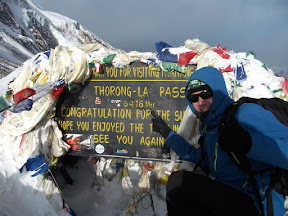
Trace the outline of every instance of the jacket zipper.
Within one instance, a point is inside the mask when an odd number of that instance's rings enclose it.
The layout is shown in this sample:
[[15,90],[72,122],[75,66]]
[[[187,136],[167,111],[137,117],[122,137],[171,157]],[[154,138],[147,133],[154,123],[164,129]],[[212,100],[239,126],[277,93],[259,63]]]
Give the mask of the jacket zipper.
[[215,149],[214,162],[214,169],[216,173],[217,171],[217,164],[218,150],[218,142],[216,142]]

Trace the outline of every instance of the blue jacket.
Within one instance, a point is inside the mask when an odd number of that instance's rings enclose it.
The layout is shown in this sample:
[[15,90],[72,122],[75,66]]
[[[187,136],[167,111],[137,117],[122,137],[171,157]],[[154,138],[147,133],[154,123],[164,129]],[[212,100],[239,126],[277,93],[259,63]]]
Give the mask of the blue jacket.
[[[218,145],[218,125],[227,106],[234,101],[229,97],[223,77],[219,70],[212,67],[205,67],[194,72],[189,79],[188,83],[193,79],[198,79],[208,84],[213,91],[213,104],[211,109],[203,121],[200,132],[202,135],[206,134],[204,142],[204,146],[203,150],[206,158],[201,162],[200,167],[208,173],[212,174],[216,180],[248,194],[255,201],[255,205],[259,208],[258,202],[254,193],[251,184],[247,184],[248,176],[235,166],[227,154],[220,149]],[[258,171],[267,168],[277,166],[288,170],[288,128],[279,122],[272,113],[257,105],[247,103],[240,106],[236,113],[236,118],[242,127],[248,131],[252,139],[252,146],[250,150],[246,155],[253,169]],[[176,133],[172,131],[166,139],[166,143],[184,160],[190,161],[196,164],[201,160],[201,148],[196,148],[190,145],[181,137]],[[261,195],[265,192],[262,198],[264,202],[265,215],[267,215],[267,200],[269,193],[270,176],[273,169],[255,177],[257,182],[258,188]],[[274,215],[284,215],[284,198],[273,190],[273,203]],[[187,99],[187,90],[186,93],[186,100],[193,113],[197,114],[192,105]]]

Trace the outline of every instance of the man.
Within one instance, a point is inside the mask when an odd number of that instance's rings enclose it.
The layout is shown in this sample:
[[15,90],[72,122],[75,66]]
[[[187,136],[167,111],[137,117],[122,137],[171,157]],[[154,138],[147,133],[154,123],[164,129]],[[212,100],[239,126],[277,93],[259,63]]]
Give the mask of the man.
[[[212,178],[185,171],[173,172],[169,178],[167,185],[167,194],[166,199],[167,203],[168,215],[209,215],[214,216],[233,215],[256,215],[268,215],[267,209],[269,197],[270,176],[275,170],[275,165],[288,170],[288,128],[279,122],[272,113],[255,104],[243,104],[237,109],[236,118],[239,123],[245,130],[249,132],[251,139],[247,142],[246,138],[244,143],[239,137],[228,146],[218,146],[218,126],[225,110],[233,101],[228,94],[223,76],[218,69],[211,67],[205,67],[194,72],[189,79],[185,94],[187,102],[194,114],[199,117],[202,123],[200,130],[202,136],[199,140],[202,144],[202,148],[196,148],[190,145],[180,136],[169,128],[167,124],[159,117],[152,119],[154,131],[162,135],[169,147],[173,149],[183,160],[187,160],[196,164],[212,177]],[[253,170],[257,171],[264,170],[268,170],[255,176],[256,183],[261,197],[257,197],[256,193],[253,186],[249,180],[247,174],[242,171],[232,162],[227,153],[223,151],[226,148],[235,153],[245,155],[250,163]],[[272,190],[274,216],[284,215],[284,197]]]

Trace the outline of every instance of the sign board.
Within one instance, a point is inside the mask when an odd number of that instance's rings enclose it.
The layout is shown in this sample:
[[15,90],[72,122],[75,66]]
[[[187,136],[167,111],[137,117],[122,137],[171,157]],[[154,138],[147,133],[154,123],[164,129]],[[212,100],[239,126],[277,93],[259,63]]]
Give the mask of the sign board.
[[177,131],[187,106],[185,98],[185,90],[188,78],[195,71],[195,67],[190,66],[185,68],[186,73],[173,72],[168,75],[159,68],[150,67],[139,63],[132,63],[128,68],[116,68],[110,65],[103,66],[102,73],[93,73],[92,77],[86,82],[80,91],[74,93],[66,92],[62,93],[57,104],[57,121],[60,128],[64,133],[65,140],[72,146],[72,155],[90,156],[158,159],[160,160],[168,158],[167,153],[164,143],[164,138],[152,131],[151,111],[156,111],[160,117],[167,122],[174,131]]

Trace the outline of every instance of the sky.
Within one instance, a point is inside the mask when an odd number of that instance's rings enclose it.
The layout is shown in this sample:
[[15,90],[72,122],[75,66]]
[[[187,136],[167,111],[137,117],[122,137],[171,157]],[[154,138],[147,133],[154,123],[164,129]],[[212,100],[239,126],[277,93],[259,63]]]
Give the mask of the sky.
[[281,70],[288,71],[288,0],[282,0],[206,0],[197,1],[189,0],[148,0],[144,1],[130,0],[48,0],[33,0],[34,3],[41,6],[45,9],[59,13],[75,20],[91,31],[100,38],[116,48],[122,49],[127,52],[135,50],[142,52],[148,51],[152,52],[156,52],[155,42],[163,41],[175,47],[184,46],[185,39],[193,39],[198,38],[211,46],[216,46],[219,44],[228,50],[232,50],[236,52],[245,52],[252,51],[256,54],[256,58],[276,72]]

